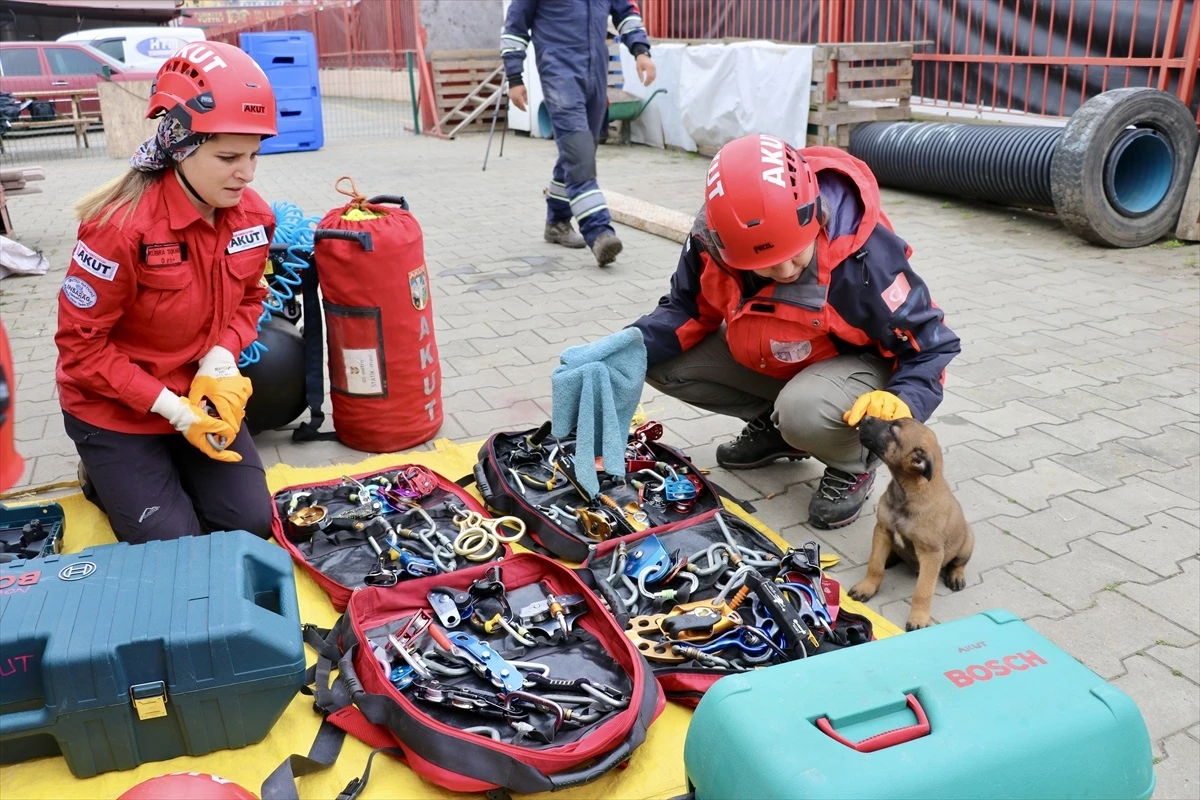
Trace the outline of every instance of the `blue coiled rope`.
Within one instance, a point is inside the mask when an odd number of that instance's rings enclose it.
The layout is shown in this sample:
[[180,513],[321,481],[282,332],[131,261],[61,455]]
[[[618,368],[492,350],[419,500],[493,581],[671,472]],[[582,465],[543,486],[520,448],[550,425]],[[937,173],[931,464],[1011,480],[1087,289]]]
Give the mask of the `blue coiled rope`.
[[[298,253],[302,251],[311,253],[314,241],[314,230],[320,218],[316,216],[305,216],[298,206],[290,202],[282,201],[271,204],[277,222],[272,244],[288,246],[285,258],[274,270],[274,276],[263,304],[263,311],[257,323],[257,329],[260,333],[263,325],[271,319],[274,313],[282,313],[285,303],[294,298],[296,294],[293,288],[301,286],[302,280],[299,271],[307,268],[310,264]],[[260,341],[256,340],[243,350],[239,357],[238,366],[241,370],[259,361],[268,348]]]

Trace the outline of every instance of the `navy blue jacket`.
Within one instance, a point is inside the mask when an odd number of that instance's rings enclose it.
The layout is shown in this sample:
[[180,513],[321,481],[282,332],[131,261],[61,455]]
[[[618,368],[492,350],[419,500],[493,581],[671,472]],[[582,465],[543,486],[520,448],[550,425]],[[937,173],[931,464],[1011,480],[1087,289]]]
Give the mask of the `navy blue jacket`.
[[538,71],[541,82],[578,82],[580,89],[606,92],[609,57],[607,47],[607,25],[610,16],[621,40],[635,56],[651,50],[637,3],[633,0],[513,0],[509,8],[501,40],[501,51],[509,84],[514,86],[522,84],[523,62],[531,39],[535,47]]
[[961,351],[959,337],[946,325],[925,284],[909,265],[910,248],[891,228],[880,208],[877,182],[864,163],[834,148],[809,148],[802,151],[818,178],[822,227],[815,256],[800,278],[792,284],[780,284],[724,266],[711,243],[702,210],[684,247],[669,292],[652,312],[633,323],[642,330],[650,366],[658,365],[682,353],[725,325],[730,351],[740,364],[773,377],[788,380],[807,366],[842,353],[873,352],[891,360],[894,372],[885,388],[905,401],[916,419],[926,421],[943,398],[942,382],[946,365]]

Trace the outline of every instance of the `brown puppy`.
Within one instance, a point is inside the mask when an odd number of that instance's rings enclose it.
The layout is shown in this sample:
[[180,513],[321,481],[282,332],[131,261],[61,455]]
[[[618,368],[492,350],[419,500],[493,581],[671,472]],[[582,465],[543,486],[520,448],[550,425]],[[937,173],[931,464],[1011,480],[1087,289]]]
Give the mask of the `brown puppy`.
[[906,627],[909,631],[931,625],[930,608],[938,574],[942,572],[945,585],[956,592],[965,587],[964,568],[972,553],[974,536],[942,473],[942,453],[935,436],[928,427],[912,418],[887,421],[865,416],[858,427],[861,444],[888,466],[893,479],[879,502],[867,575],[848,592],[854,600],[867,601],[876,594],[884,577],[884,571],[893,552],[919,572]]

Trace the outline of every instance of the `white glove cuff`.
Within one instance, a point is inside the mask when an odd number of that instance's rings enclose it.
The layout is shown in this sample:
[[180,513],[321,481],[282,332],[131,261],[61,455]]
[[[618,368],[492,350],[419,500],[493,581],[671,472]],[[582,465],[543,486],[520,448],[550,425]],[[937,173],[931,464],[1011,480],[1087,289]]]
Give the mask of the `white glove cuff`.
[[164,387],[152,406],[150,411],[163,417],[179,432],[184,432],[199,419],[182,398]]
[[214,347],[200,359],[197,375],[221,379],[239,376],[236,359],[230,351],[218,345]]

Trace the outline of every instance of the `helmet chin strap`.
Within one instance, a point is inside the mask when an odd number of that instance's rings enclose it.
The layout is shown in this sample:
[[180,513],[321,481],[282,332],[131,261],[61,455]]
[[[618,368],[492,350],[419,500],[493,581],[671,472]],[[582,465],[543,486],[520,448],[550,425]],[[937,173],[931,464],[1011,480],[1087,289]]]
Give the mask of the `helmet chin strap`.
[[186,177],[178,164],[174,170],[185,189],[201,202],[215,209],[217,207],[205,198],[197,191]]

